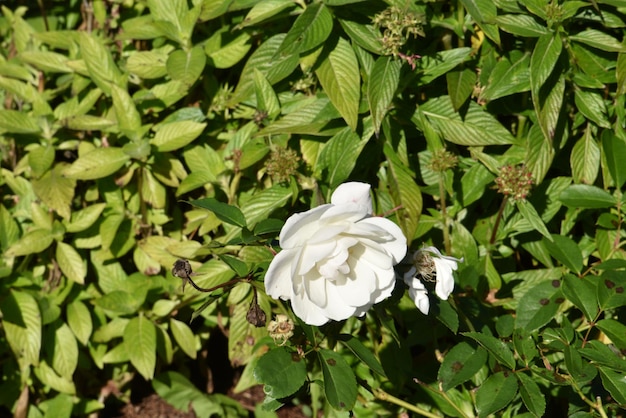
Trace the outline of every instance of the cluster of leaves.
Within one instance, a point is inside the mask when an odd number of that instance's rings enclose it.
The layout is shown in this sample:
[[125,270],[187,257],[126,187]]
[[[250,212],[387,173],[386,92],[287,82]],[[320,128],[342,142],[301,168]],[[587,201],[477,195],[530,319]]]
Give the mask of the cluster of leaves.
[[[626,46],[626,1],[473,0],[422,2],[329,0],[307,3],[288,0],[128,0],[123,2],[41,1],[41,9],[3,6],[0,22],[0,129],[0,231],[1,407],[19,417],[84,415],[100,410],[110,391],[128,401],[133,379],[151,380],[154,390],[180,410],[191,404],[198,415],[238,416],[248,413],[226,396],[201,392],[191,382],[211,335],[228,334],[228,360],[243,371],[235,392],[263,382],[268,397],[258,414],[296,400],[329,416],[350,410],[363,417],[407,410],[429,416],[545,415],[619,416],[626,403],[626,316],[623,186],[626,181]],[[399,283],[396,294],[365,317],[317,329],[298,322],[294,336],[282,346],[275,343],[265,329],[249,322],[249,309],[258,305],[268,317],[289,312],[287,304],[270,302],[263,291],[263,275],[273,255],[274,238],[288,214],[322,203],[337,185],[350,178],[374,184],[377,213],[390,213],[415,248],[429,242],[464,260],[457,273],[457,291],[449,301],[431,302],[431,317],[421,316]],[[524,165],[536,185],[528,199],[515,201],[499,195],[492,186],[504,166]],[[197,286],[214,289],[208,298],[193,289],[184,291],[169,270],[181,258],[190,260]],[[454,155],[453,164],[434,161],[441,155]]]

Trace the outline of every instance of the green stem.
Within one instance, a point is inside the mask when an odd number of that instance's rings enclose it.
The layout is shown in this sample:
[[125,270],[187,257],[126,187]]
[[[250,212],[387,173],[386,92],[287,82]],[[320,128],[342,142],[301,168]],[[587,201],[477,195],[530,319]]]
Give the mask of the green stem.
[[377,399],[397,405],[415,413],[419,414],[426,417],[433,418],[440,418],[439,416],[417,406],[404,401],[388,393],[381,389],[376,389],[374,393]]
[[503,199],[499,210],[497,216],[492,233],[489,243],[492,245],[494,244],[496,239],[497,233],[502,216],[505,208],[508,201],[508,196],[505,195]]
[[444,247],[447,255],[451,255],[451,246],[449,230],[448,225],[447,211],[446,202],[446,194],[444,184],[444,174],[440,172],[439,179],[439,195],[442,215],[443,221],[443,229]]

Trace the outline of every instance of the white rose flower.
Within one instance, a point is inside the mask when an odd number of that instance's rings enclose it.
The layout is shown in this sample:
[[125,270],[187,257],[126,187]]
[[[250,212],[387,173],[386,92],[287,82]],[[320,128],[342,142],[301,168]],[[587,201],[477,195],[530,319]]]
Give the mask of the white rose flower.
[[464,260],[448,256],[444,256],[437,248],[430,246],[417,251],[413,255],[412,259],[413,265],[404,275],[404,280],[409,288],[409,295],[414,301],[416,306],[422,313],[427,314],[429,310],[429,302],[426,288],[418,276],[424,280],[430,282],[435,281],[435,292],[438,297],[443,300],[447,300],[454,288],[454,282],[453,271],[457,271],[458,263]]
[[394,267],[405,255],[407,250],[406,239],[398,226],[388,219],[372,216],[372,207],[369,184],[354,182],[341,184],[334,192],[330,202],[302,213],[292,215],[286,222],[279,235],[279,242],[282,249],[271,262],[265,277],[266,294],[276,299],[290,300],[294,313],[306,323],[312,325],[322,325],[331,320],[339,321],[354,316],[361,316],[374,305],[390,296],[394,287],[396,277]]

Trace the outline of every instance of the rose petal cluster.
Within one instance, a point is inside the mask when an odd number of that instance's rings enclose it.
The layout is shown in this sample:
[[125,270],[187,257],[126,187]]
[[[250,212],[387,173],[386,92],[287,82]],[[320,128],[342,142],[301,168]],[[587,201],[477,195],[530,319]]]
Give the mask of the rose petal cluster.
[[454,282],[453,271],[457,271],[458,263],[464,260],[448,256],[444,256],[436,247],[430,246],[417,251],[412,256],[412,266],[404,275],[404,280],[408,287],[409,295],[414,302],[416,306],[423,314],[427,315],[429,311],[430,302],[427,289],[422,280],[429,282],[435,282],[435,293],[441,300],[447,300],[454,288]]
[[391,296],[396,280],[395,265],[405,257],[407,249],[407,241],[400,228],[390,220],[372,215],[372,206],[369,183],[349,182],[338,186],[331,198],[331,203],[322,205],[305,212],[295,214],[288,218],[279,235],[279,243],[282,250],[272,260],[265,276],[265,288],[268,295],[274,298],[291,301],[293,312],[307,324],[319,326],[331,320],[339,321],[355,316],[363,316],[373,305]]

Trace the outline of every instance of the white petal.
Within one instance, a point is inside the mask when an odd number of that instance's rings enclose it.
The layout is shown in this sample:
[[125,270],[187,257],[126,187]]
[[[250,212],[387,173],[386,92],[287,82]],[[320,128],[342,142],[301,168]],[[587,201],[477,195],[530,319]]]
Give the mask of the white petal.
[[274,299],[279,299],[287,300],[291,298],[293,294],[292,289],[292,260],[295,250],[282,250],[273,258],[264,278],[266,293]]
[[368,214],[372,214],[372,205],[370,191],[371,186],[367,183],[355,182],[348,182],[340,185],[336,188],[331,197],[331,203],[335,205],[339,205],[351,203],[355,203],[364,208],[364,209]]
[[328,322],[330,318],[324,314],[323,310],[309,300],[304,293],[303,294],[297,295],[292,299],[292,308],[295,314],[306,323],[310,325],[317,326],[323,325]]
[[430,304],[427,291],[420,281],[421,288],[409,288],[409,295],[414,302],[416,306],[424,315],[428,315]]
[[446,300],[452,292],[454,288],[454,283],[453,270],[457,270],[457,265],[456,261],[452,261],[439,258],[433,258],[436,269],[436,279],[435,292],[440,299]]
[[322,205],[308,211],[294,214],[288,218],[280,232],[279,239],[280,246],[284,249],[304,245],[311,236],[321,228],[318,223],[319,219],[332,205]]
[[376,226],[390,234],[382,244],[387,252],[393,257],[394,265],[400,262],[405,257],[407,250],[407,240],[402,231],[395,223],[385,218],[379,217],[371,217],[359,221],[358,225],[367,224]]

